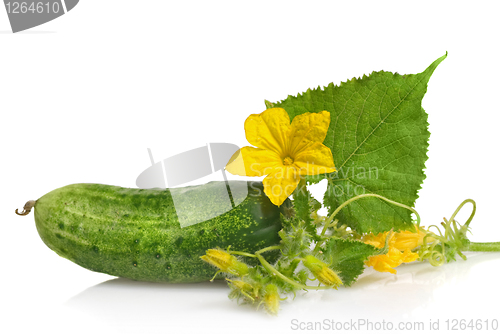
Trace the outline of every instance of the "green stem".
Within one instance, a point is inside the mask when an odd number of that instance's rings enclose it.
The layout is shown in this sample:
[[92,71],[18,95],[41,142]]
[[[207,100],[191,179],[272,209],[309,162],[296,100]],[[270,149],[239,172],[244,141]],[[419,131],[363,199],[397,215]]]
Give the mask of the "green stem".
[[264,248],[256,252],[255,255],[258,256],[262,253],[268,251],[272,250],[281,249],[281,246],[271,246]]
[[[333,219],[340,211],[342,209],[349,204],[359,199],[366,197],[375,197],[383,200],[394,205],[404,208],[412,212],[416,215],[417,221],[417,226],[420,226],[420,216],[416,210],[408,206],[398,202],[393,201],[387,198],[377,194],[361,194],[350,199],[341,204],[332,214],[328,219],[328,221],[332,221]],[[327,223],[323,228],[320,237],[324,236],[330,224]],[[321,246],[322,242],[318,242],[313,250],[314,252],[318,251],[319,247]]]
[[300,284],[292,280],[281,273],[277,270],[264,259],[261,255],[256,253],[257,257],[263,266],[263,267],[267,269],[270,273],[275,275],[284,281],[296,287],[296,288],[308,290],[308,289],[313,290],[317,290],[330,289],[333,287],[327,286],[309,286]]
[[255,259],[256,255],[245,252],[235,251],[229,251],[230,254],[240,255],[250,257],[254,257]]
[[468,246],[463,249],[465,251],[486,252],[495,252],[500,251],[500,242],[471,242]]
[[289,268],[283,269],[284,275],[289,276],[293,275],[297,267],[300,262],[300,259],[296,258],[294,259],[293,259],[288,267]]
[[281,246],[269,246],[258,251],[254,254],[249,253],[245,252],[237,251],[229,251],[230,254],[245,256],[249,257],[253,257],[253,258],[257,257],[258,254],[268,251],[277,249],[281,249]]
[[[253,254],[237,251],[230,251],[231,254],[233,254],[251,257],[257,257],[263,266],[267,270],[272,274],[273,274],[290,284],[300,289],[309,289],[315,290],[328,289],[332,288],[328,286],[319,286],[317,287],[304,285],[297,283],[281,273],[277,270],[263,258],[260,254],[264,252],[274,250],[281,249],[281,246],[270,246],[262,249]],[[298,264],[296,262],[295,266]],[[297,259],[293,260],[296,261]],[[300,262],[300,260],[297,261]]]

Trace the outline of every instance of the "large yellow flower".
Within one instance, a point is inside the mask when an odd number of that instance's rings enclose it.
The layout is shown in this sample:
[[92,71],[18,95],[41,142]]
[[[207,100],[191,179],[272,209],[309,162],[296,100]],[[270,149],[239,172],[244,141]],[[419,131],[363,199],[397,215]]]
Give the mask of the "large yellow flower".
[[270,108],[259,114],[251,114],[245,122],[245,131],[248,142],[256,147],[244,147],[235,153],[226,167],[227,171],[235,175],[248,176],[267,176],[263,181],[265,193],[275,205],[281,205],[292,193],[296,188],[302,175],[313,175],[325,173],[330,173],[335,171],[332,154],[329,148],[322,144],[326,136],[330,121],[330,113],[326,111],[315,113],[306,113],[296,116],[291,124],[287,112],[281,108]]

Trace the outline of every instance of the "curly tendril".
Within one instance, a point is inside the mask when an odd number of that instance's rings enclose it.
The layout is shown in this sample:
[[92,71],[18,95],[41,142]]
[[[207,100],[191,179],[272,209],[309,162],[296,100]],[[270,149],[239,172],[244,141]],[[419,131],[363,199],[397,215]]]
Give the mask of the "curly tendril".
[[[466,199],[457,208],[449,220],[443,218],[444,222],[440,224],[444,227],[444,232],[436,225],[429,226],[429,230],[424,239],[423,245],[421,247],[418,252],[419,256],[419,260],[428,260],[431,265],[436,266],[440,266],[444,264],[446,260],[453,259],[454,253],[455,251],[462,259],[466,260],[466,256],[461,251],[461,249],[466,249],[466,247],[469,242],[465,235],[469,230],[469,225],[475,215],[476,209],[476,205],[475,201],[471,199]],[[465,224],[461,225],[454,218],[466,203],[471,203],[473,207],[471,214]],[[430,238],[435,240],[431,243],[425,242]],[[446,245],[451,250],[447,256]],[[437,233],[430,231],[431,228],[435,229]]]

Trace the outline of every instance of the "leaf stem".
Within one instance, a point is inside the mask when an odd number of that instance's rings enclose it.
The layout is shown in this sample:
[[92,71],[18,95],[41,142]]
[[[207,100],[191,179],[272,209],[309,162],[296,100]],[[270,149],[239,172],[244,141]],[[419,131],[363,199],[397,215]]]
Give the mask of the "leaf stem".
[[262,249],[256,252],[255,255],[258,257],[261,253],[272,250],[281,249],[281,246],[277,245],[278,246],[270,246]]
[[258,257],[258,255],[264,252],[273,250],[277,249],[281,249],[281,246],[277,245],[278,246],[270,246],[262,249],[258,251],[254,254],[249,253],[245,252],[237,251],[229,251],[230,254],[245,256],[250,257],[254,257],[252,258]]
[[465,251],[486,252],[495,252],[500,251],[500,242],[471,242],[468,246],[463,249]]
[[237,251],[229,251],[230,254],[240,255],[244,256],[251,257],[255,258],[256,256],[256,255],[245,252]]

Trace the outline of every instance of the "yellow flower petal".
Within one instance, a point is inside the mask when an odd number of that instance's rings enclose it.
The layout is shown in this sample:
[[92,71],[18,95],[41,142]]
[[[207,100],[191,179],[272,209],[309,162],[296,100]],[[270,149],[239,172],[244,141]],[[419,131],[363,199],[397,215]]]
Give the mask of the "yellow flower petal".
[[317,142],[322,143],[325,139],[330,122],[330,113],[327,111],[323,111],[318,113],[305,113],[297,116],[292,120],[291,129],[290,141],[288,145],[290,155],[295,156],[312,142]]
[[[362,239],[363,242],[371,245],[377,248],[383,248],[385,244],[387,236],[388,232],[390,231],[385,231],[387,232],[379,233],[376,236],[372,233],[363,236]],[[392,238],[392,233],[391,235],[391,240]]]
[[281,108],[270,108],[259,114],[253,114],[249,116],[245,122],[245,127],[246,137],[249,143],[260,148],[276,152],[281,158],[285,158],[285,152],[284,151],[291,128],[289,116],[285,110]]
[[401,258],[402,262],[407,263],[415,261],[419,258],[419,255],[416,253],[412,252],[408,249],[407,249],[402,253]]
[[383,261],[379,261],[376,259],[373,258],[369,260],[365,263],[369,266],[371,266],[376,270],[380,272],[388,272],[394,274],[395,274],[398,272],[390,266],[390,265]]
[[247,140],[258,148],[245,147],[235,153],[226,167],[230,173],[243,176],[259,176],[268,175],[264,180],[264,191],[275,205],[281,205],[287,197],[291,195],[297,186],[301,175],[311,175],[335,172],[332,154],[329,148],[323,145],[330,121],[330,114],[326,110],[319,113],[308,113],[297,116],[291,124],[289,116],[283,108],[270,108],[259,114],[250,115],[245,122],[245,129]]
[[378,255],[369,257],[365,262],[368,266],[372,266],[374,269],[380,272],[388,272],[396,274],[396,270],[392,268],[399,266],[403,262],[402,257],[402,253],[394,247],[390,247],[387,254]]
[[280,157],[275,152],[258,148],[248,147],[244,147],[233,154],[233,155],[226,166],[226,170],[233,175],[248,176],[263,176],[268,174],[273,171],[274,167],[282,165]]
[[320,142],[316,142],[307,146],[304,150],[299,152],[294,158],[294,164],[299,170],[301,175],[314,175],[326,173],[331,173],[336,170],[334,166],[333,157],[330,149],[324,145]]
[[[383,259],[372,257],[366,264],[373,267],[376,270],[380,272],[388,272],[396,275],[397,271],[391,266],[392,265]],[[378,255],[381,256],[383,255]]]
[[279,206],[291,195],[296,188],[299,182],[300,178],[299,172],[296,168],[292,167],[275,167],[272,173],[267,176],[263,181],[264,189],[265,194],[269,197],[272,203]]
[[418,233],[414,233],[409,231],[405,231],[397,233],[396,234],[396,239],[395,237],[394,247],[395,247],[400,250],[403,251],[407,249],[411,250],[419,246],[419,242],[420,238]]
[[[416,233],[408,231],[404,231],[391,234],[388,241],[389,247],[387,254],[372,256],[365,262],[368,266],[373,266],[375,270],[383,272],[390,272],[395,274],[396,270],[392,269],[403,263],[408,263],[418,260],[419,256],[418,253],[413,252],[410,250],[422,245],[423,238],[427,233],[423,230],[417,229]],[[362,241],[365,243],[370,244],[378,248],[384,247],[388,231],[374,235],[371,233],[362,237]]]
[[[405,231],[395,233],[395,241],[392,245],[401,251],[410,250],[423,245],[423,240],[427,233],[423,228],[424,227],[419,228],[415,226],[417,232]],[[432,242],[435,240],[429,237],[425,242]]]
[[402,264],[403,263],[407,263],[415,261],[419,258],[419,255],[407,249],[404,252],[399,250],[395,247],[390,246],[387,254],[383,254],[369,257],[365,264],[372,267],[376,270],[382,272],[388,272],[396,274],[396,270],[392,269]]

